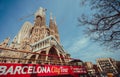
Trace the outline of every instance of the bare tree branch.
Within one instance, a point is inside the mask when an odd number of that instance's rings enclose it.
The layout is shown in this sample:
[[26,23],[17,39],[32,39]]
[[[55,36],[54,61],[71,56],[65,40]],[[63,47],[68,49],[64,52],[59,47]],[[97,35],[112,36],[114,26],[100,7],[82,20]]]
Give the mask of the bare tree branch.
[[86,31],[90,36],[91,34],[91,38],[97,41],[101,41],[99,42],[110,48],[116,49],[120,49],[120,1],[116,0],[92,0],[90,1],[91,7],[92,10],[94,7],[94,10],[98,11],[93,13],[95,14],[92,15],[92,19],[91,17],[86,15],[81,15],[83,16],[79,17],[78,21],[79,21],[81,25],[86,25],[87,27],[87,31]]

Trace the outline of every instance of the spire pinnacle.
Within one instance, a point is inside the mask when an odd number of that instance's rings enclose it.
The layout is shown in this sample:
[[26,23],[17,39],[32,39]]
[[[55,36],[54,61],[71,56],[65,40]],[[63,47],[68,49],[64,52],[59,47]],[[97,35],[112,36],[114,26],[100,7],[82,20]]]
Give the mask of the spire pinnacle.
[[54,22],[56,26],[56,17],[54,15]]
[[39,16],[38,15],[42,17],[46,15],[45,14],[46,9],[41,7],[36,11],[35,16]]
[[52,11],[50,14],[50,19],[53,19],[52,15]]

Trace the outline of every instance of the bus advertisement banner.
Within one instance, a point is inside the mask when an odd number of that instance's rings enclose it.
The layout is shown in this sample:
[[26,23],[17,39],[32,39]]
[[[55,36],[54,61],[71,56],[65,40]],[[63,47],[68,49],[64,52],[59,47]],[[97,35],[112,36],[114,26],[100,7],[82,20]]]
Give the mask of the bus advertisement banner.
[[73,66],[75,67],[69,66],[54,65],[47,65],[33,64],[18,64],[4,63],[0,63],[0,77],[33,77],[37,76],[35,77],[40,76],[52,76],[63,75],[67,75],[77,73],[85,73],[85,72],[82,67],[79,67],[75,66],[77,67]]

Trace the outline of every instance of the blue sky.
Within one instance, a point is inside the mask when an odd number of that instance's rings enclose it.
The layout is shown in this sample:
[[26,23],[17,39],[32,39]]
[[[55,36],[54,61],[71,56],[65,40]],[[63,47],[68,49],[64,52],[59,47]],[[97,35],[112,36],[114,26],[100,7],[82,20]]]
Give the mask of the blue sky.
[[120,51],[110,52],[103,47],[104,46],[98,46],[100,45],[90,40],[84,33],[84,27],[80,27],[78,26],[79,22],[78,23],[77,18],[83,13],[87,14],[89,15],[91,11],[89,7],[90,6],[81,6],[80,3],[81,0],[0,0],[0,42],[2,42],[6,37],[10,37],[12,40],[14,37],[18,32],[25,21],[30,21],[32,24],[34,20],[34,16],[29,17],[19,21],[20,18],[30,15],[36,12],[36,10],[40,7],[47,8],[46,15],[47,24],[48,26],[50,13],[51,11],[56,18],[57,23],[60,35],[61,43],[67,52],[70,53],[73,58],[78,58],[84,61],[91,61],[94,63],[97,58],[107,57],[111,57],[117,60],[120,60]]

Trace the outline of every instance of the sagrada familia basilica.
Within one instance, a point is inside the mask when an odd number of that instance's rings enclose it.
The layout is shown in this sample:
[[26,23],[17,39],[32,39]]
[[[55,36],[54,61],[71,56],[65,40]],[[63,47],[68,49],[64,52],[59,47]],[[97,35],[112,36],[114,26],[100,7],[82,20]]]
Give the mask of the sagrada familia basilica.
[[[52,14],[50,14],[50,17],[49,26],[47,26],[46,21],[46,11],[45,9],[40,7],[36,12],[34,15],[35,15],[35,19],[34,24],[32,24],[29,22],[28,21],[24,23],[22,27],[18,33],[13,40],[11,44],[10,42],[9,44],[10,38],[6,38],[3,42],[0,43],[0,47],[8,50],[0,50],[0,56],[16,58],[19,58],[19,61],[14,59],[15,60],[11,59],[10,60],[8,59],[4,61],[6,62],[10,61],[13,62],[30,63],[38,63],[40,62],[36,60],[40,60],[50,64],[51,59],[52,60],[56,63],[66,63],[70,57],[70,53],[69,55],[63,48],[60,43],[60,39],[58,30],[56,22],[56,19],[52,17]],[[30,54],[32,53],[37,53],[35,54]],[[20,51],[22,52],[17,52]],[[10,52],[11,51],[13,52]]]

